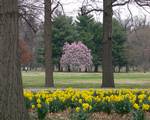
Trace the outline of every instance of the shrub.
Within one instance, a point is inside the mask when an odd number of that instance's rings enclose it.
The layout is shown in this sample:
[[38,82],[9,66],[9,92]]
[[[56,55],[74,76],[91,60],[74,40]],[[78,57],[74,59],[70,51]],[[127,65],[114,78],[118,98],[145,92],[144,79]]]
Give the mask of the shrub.
[[127,100],[123,100],[125,101],[120,101],[113,104],[113,105],[115,112],[122,114],[125,114],[130,112],[132,108],[132,104]]

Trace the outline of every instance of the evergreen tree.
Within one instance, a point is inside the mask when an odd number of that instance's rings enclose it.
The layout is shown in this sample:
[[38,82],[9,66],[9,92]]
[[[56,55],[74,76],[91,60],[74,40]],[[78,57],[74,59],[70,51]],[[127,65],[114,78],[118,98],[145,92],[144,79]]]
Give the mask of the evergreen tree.
[[60,63],[59,65],[60,58],[62,54],[62,51],[64,43],[68,42],[69,43],[73,43],[71,42],[76,41],[77,37],[77,33],[75,29],[75,26],[73,22],[72,18],[64,15],[60,15],[60,16],[55,17],[53,21],[53,35],[52,33],[53,39],[53,61],[56,66],[57,64],[60,71]]
[[84,43],[89,49],[91,49],[92,54],[93,58],[93,63],[95,67],[95,70],[93,71],[97,72],[98,70],[98,66],[100,65],[101,61],[101,52],[100,48],[101,49],[102,33],[102,24],[100,22],[96,22],[93,17],[93,15],[89,15],[85,14],[87,15],[78,14],[76,22],[76,28],[78,32],[78,39]]
[[126,33],[124,29],[119,22],[115,19],[113,19],[113,23],[112,32],[113,30],[112,39],[113,45],[112,49],[113,63],[114,67],[116,67],[116,65],[119,69],[119,73],[121,68],[122,67],[126,65],[126,60],[127,62],[125,55],[125,50],[124,52],[125,48],[125,44],[124,46],[126,39]]
[[[53,64],[58,66],[58,67],[60,71],[60,65],[59,63],[62,52],[63,47],[64,43],[69,42],[67,43],[71,43],[77,39],[77,34],[74,23],[73,22],[72,18],[64,15],[59,14],[61,15],[55,17],[52,22],[52,48],[53,52],[52,56],[53,60]],[[43,32],[42,28],[43,30],[42,26],[41,29],[39,33],[38,34],[37,38],[39,42],[38,45],[39,43],[37,50],[36,49],[37,53],[37,60],[39,64],[44,64],[44,45],[43,47],[44,41],[42,37],[43,36]]]

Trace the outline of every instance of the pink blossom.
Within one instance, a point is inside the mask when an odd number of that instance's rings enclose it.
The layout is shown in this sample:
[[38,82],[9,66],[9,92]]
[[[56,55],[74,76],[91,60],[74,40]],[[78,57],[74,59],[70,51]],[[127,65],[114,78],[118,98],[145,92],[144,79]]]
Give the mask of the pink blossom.
[[63,49],[63,53],[60,61],[61,67],[68,67],[68,66],[72,68],[80,68],[80,69],[84,68],[88,68],[92,65],[92,61],[91,50],[86,47],[88,46],[85,46],[82,42],[78,41],[80,42],[74,42],[70,44],[69,43],[65,43]]

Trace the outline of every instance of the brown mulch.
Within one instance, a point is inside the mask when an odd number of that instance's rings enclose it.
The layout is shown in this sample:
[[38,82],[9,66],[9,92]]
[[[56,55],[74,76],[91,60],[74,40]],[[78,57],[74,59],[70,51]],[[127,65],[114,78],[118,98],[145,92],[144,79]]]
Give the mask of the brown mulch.
[[[116,113],[112,113],[108,115],[107,113],[99,112],[95,113],[94,113],[90,116],[89,120],[133,120],[132,113],[121,115]],[[50,113],[47,115],[45,120],[72,120],[68,117],[70,116],[70,111],[67,110],[62,112],[56,113]],[[37,115],[35,112],[30,112],[31,120],[38,120]],[[148,111],[146,114],[145,112],[146,120],[150,120],[150,114]]]
[[132,118],[132,114],[130,113],[131,114],[127,114],[121,115],[116,113],[112,113],[108,115],[107,113],[99,112],[97,113],[93,113],[90,119],[91,120],[131,120]]
[[[90,119],[91,120],[133,120],[133,118],[132,113],[121,115],[116,113],[112,113],[108,115],[109,114],[101,112],[99,113],[93,113]],[[148,113],[145,113],[145,120],[150,120],[150,112],[146,112]]]
[[50,113],[47,115],[47,119],[45,120],[71,120],[69,118],[70,112],[67,110],[65,110],[65,111],[57,113]]
[[147,112],[146,114],[145,112],[146,120],[150,120],[150,112]]

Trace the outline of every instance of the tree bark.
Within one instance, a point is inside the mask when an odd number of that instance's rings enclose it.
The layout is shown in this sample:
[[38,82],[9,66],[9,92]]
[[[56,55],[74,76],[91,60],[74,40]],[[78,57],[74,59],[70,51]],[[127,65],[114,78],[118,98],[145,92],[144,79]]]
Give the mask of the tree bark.
[[45,86],[48,87],[54,87],[53,76],[53,70],[52,55],[52,28],[51,13],[51,0],[44,0],[45,4],[45,18],[44,27],[44,31],[45,47]]
[[98,65],[95,65],[94,68],[94,72],[98,72]]
[[58,72],[62,72],[63,71],[61,66],[59,62],[58,64]]
[[118,72],[119,74],[121,70],[121,66],[118,66]]
[[71,72],[71,69],[69,65],[68,66],[68,72]]
[[126,73],[130,72],[129,71],[129,66],[130,65],[126,64]]
[[25,108],[23,93],[23,89],[21,75],[21,69],[19,56],[19,52],[18,47],[19,49],[18,28],[18,6],[17,8],[18,3],[17,0],[0,0],[0,119],[3,120],[28,120],[29,118],[27,112]]
[[103,68],[102,75],[103,75],[102,80],[102,87],[115,87],[114,82],[113,70],[112,59],[112,0],[103,0],[103,7],[104,11],[103,16],[103,34],[102,55],[102,70]]
[[113,66],[113,71],[115,74],[116,70],[116,66]]

